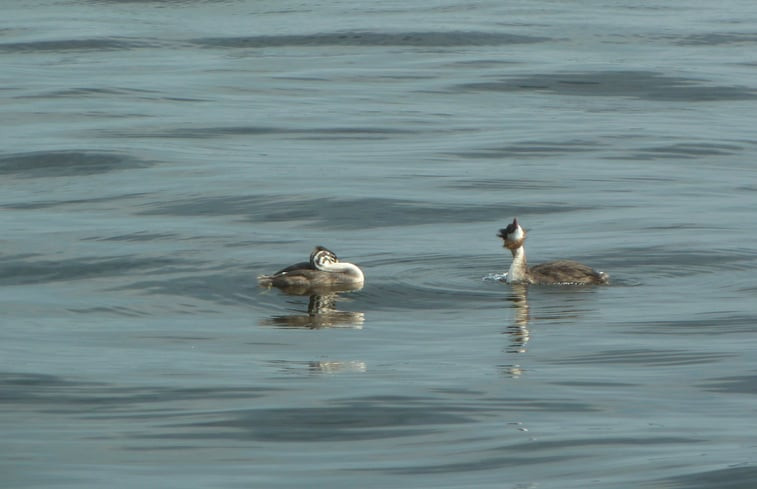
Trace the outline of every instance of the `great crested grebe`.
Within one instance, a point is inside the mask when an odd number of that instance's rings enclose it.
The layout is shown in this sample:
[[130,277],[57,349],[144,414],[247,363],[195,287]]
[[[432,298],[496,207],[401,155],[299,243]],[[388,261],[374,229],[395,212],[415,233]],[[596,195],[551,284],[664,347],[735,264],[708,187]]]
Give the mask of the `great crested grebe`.
[[609,275],[603,272],[598,272],[588,266],[572,260],[561,260],[544,263],[531,267],[527,266],[524,244],[526,239],[526,233],[515,218],[506,228],[500,230],[498,236],[504,240],[503,246],[511,251],[513,259],[505,280],[509,283],[513,283],[565,285],[571,284],[576,285],[603,284],[609,283]]
[[351,263],[340,261],[334,253],[322,246],[316,246],[311,253],[309,261],[295,264],[285,268],[271,275],[264,275],[257,277],[262,286],[287,287],[319,287],[348,286],[353,287],[362,286],[364,279],[364,275],[360,268]]

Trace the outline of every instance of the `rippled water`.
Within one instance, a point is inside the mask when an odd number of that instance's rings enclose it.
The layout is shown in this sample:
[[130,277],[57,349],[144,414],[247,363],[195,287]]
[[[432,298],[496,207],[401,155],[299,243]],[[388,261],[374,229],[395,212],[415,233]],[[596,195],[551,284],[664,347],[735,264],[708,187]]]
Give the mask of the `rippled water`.
[[[5,8],[0,28],[2,107],[0,138],[0,413],[3,487],[214,487],[745,488],[757,485],[756,229],[755,57],[757,6],[736,0],[714,5],[683,1],[654,6],[628,2],[408,2],[96,1],[33,1]],[[513,287],[495,280],[510,264],[495,232],[515,216],[529,229],[529,261],[576,258],[612,275],[610,287]],[[305,259],[317,243],[362,266],[368,281],[361,291],[309,297],[258,288],[255,277]]]

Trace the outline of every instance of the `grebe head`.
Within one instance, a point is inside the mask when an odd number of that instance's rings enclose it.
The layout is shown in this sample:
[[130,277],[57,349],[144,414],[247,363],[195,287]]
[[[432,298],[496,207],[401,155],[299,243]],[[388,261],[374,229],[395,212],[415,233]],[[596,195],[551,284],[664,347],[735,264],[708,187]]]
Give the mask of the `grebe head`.
[[514,250],[522,246],[525,241],[527,232],[519,225],[517,218],[514,218],[513,222],[507,225],[507,227],[500,230],[497,236],[503,239],[503,246],[511,250]]
[[328,265],[338,263],[339,260],[335,254],[323,246],[316,246],[310,256],[310,262],[313,267],[319,270],[326,271]]

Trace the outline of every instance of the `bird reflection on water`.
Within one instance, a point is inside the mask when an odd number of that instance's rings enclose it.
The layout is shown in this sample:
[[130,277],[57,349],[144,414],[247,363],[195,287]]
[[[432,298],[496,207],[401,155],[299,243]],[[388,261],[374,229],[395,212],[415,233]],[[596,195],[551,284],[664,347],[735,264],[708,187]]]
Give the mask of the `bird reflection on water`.
[[[536,301],[535,309],[529,301],[528,295],[530,286],[526,284],[509,284],[508,293],[505,298],[509,309],[513,310],[513,316],[512,323],[507,325],[503,333],[509,336],[510,341],[504,351],[510,354],[521,354],[527,352],[527,345],[531,336],[531,330],[535,324],[543,325],[547,323],[558,324],[567,321],[574,321],[583,317],[593,310],[590,298],[601,289],[593,287],[555,287],[539,288],[533,291],[532,302]],[[519,365],[514,363],[502,366],[505,373],[513,377],[520,377],[525,370]],[[498,276],[498,281],[503,282]]]
[[515,317],[512,325],[508,326],[507,332],[511,337],[512,341],[508,349],[509,353],[522,353],[526,352],[526,345],[530,338],[530,333],[528,329],[528,324],[530,320],[530,312],[527,295],[528,293],[528,286],[524,284],[515,284],[511,286],[511,292],[505,299],[511,302],[515,312]]
[[343,311],[336,308],[337,301],[348,300],[339,294],[353,292],[362,289],[362,284],[343,284],[338,286],[322,287],[306,287],[300,286],[278,287],[284,294],[298,296],[309,296],[307,310],[297,314],[279,315],[264,319],[260,324],[288,328],[306,328],[310,329],[333,328],[346,328],[361,329],[365,320],[365,315],[361,312]]
[[[511,340],[506,350],[509,353],[521,354],[527,351],[526,346],[530,338],[530,333],[528,326],[530,319],[530,311],[527,297],[528,291],[528,286],[524,284],[514,284],[510,286],[510,292],[505,299],[513,304],[511,306],[515,311],[513,323],[507,327],[505,334],[510,335]],[[520,377],[524,371],[519,364],[502,365],[506,374],[514,378]]]

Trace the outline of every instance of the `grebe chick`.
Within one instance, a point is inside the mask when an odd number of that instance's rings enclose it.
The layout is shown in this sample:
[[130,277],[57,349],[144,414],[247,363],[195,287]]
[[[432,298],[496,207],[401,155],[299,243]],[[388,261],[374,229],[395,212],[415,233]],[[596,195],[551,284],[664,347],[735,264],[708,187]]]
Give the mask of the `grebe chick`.
[[516,218],[505,228],[500,230],[498,236],[503,239],[503,246],[511,251],[513,259],[505,280],[509,283],[513,283],[565,285],[570,284],[576,285],[605,284],[609,283],[609,275],[605,273],[596,271],[588,266],[572,260],[561,260],[544,263],[531,267],[527,266],[524,244],[527,234]]
[[343,286],[354,288],[362,286],[364,279],[364,275],[360,268],[351,263],[340,261],[334,253],[322,246],[316,246],[311,253],[309,261],[295,264],[285,268],[271,275],[264,275],[257,277],[262,286],[285,288],[295,287],[300,288]]

